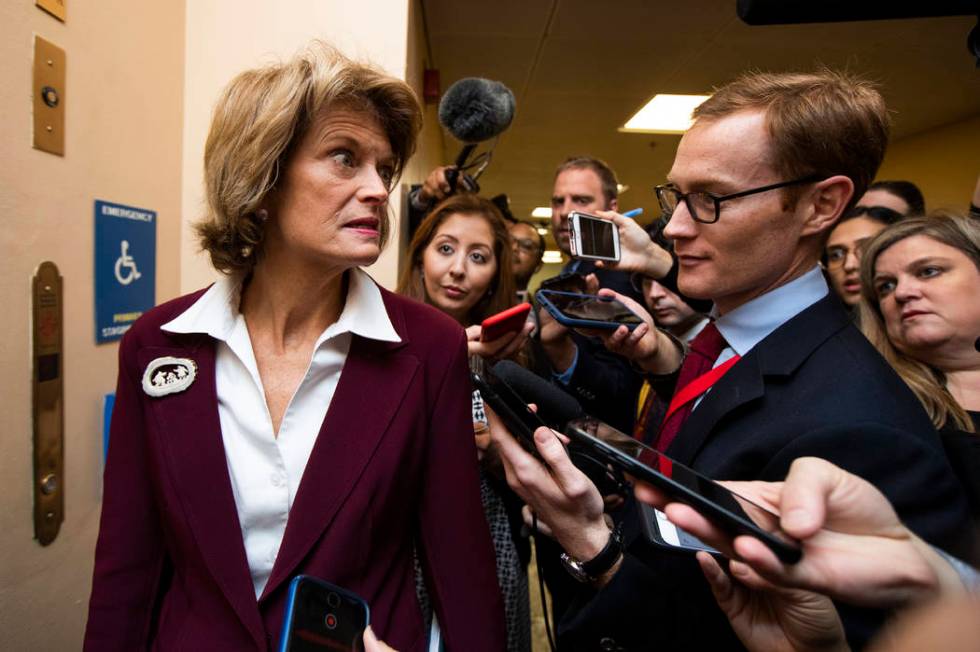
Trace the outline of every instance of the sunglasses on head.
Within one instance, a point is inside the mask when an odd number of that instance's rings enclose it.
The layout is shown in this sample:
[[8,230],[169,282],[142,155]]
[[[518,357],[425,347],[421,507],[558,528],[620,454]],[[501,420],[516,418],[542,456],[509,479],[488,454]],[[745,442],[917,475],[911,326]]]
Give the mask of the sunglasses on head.
[[860,205],[852,208],[845,216],[847,218],[859,217],[865,215],[879,222],[889,225],[894,223],[902,219],[904,215],[890,208],[882,206],[866,206]]

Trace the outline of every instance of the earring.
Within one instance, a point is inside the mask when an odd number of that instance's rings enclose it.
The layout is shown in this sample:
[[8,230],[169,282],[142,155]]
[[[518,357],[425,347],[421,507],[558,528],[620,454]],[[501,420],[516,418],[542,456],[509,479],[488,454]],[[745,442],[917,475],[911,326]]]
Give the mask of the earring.
[[263,222],[267,221],[268,217],[268,210],[260,208],[255,213],[255,214],[259,221]]
[[246,245],[240,248],[240,253],[242,258],[245,259],[249,258],[253,252],[253,247],[250,245]]

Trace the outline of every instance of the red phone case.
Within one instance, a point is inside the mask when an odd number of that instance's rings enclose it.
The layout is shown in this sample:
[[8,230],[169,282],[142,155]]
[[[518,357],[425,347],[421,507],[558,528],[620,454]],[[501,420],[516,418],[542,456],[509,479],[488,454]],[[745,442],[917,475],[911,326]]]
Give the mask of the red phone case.
[[489,317],[482,322],[481,341],[485,342],[492,341],[510,332],[521,330],[532,306],[525,302]]

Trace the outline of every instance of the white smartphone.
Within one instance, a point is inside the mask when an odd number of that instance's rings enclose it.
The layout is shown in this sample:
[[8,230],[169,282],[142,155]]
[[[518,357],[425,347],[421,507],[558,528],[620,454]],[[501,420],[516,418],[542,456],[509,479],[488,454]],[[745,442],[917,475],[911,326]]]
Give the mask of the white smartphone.
[[588,259],[615,261],[620,260],[620,247],[618,230],[613,222],[589,214],[578,212],[571,212],[569,216],[570,242],[571,253],[574,257]]
[[717,550],[709,546],[687,532],[677,527],[669,521],[664,513],[648,505],[640,504],[642,519],[642,530],[645,540],[656,545],[680,550],[695,551],[704,551],[714,554],[719,554]]

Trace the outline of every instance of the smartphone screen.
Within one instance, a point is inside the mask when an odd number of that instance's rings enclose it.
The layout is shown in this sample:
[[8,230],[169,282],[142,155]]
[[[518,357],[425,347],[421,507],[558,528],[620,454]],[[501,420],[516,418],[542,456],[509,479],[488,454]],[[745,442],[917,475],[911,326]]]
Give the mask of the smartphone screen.
[[686,503],[732,535],[745,534],[761,539],[783,562],[794,563],[802,557],[798,543],[780,530],[778,516],[710,479],[605,424],[589,417],[569,422],[565,432],[574,440],[591,446],[594,452],[625,472],[649,483],[680,502]]
[[585,294],[587,293],[587,285],[584,275],[572,273],[568,273],[543,280],[540,284],[539,289]]
[[575,249],[574,254],[579,257],[615,260],[619,260],[618,232],[614,224],[610,221],[582,213],[574,212],[569,216],[572,232],[572,236],[575,241]]
[[300,575],[292,580],[279,652],[363,652],[363,633],[369,623],[369,610],[364,600],[350,592],[313,577]]
[[717,554],[718,551],[704,543],[697,538],[670,522],[664,513],[647,505],[642,505],[642,514],[647,521],[645,525],[649,526],[653,534],[661,544],[687,550],[704,551]]
[[621,302],[591,295],[545,291],[542,295],[560,312],[568,317],[575,319],[600,322],[607,322],[635,327],[643,323],[641,319]]

